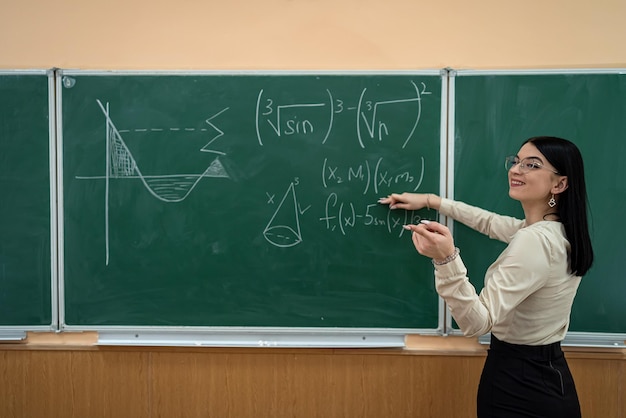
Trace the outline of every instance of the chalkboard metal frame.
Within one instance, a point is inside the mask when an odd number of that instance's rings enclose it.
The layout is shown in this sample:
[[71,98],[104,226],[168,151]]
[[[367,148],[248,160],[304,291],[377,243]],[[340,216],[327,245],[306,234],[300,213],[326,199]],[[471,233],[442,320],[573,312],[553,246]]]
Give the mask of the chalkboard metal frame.
[[59,329],[58,314],[58,272],[56,208],[56,172],[57,168],[55,135],[56,127],[55,97],[54,96],[55,88],[54,69],[16,69],[14,70],[0,70],[0,76],[38,76],[47,77],[48,109],[49,176],[50,228],[50,257],[51,262],[50,273],[51,321],[49,325],[28,325],[10,326],[6,325],[0,326],[0,341],[17,341],[26,339],[28,331],[55,331]]
[[[448,196],[452,198],[455,196],[454,188],[455,184],[455,163],[456,99],[457,92],[455,85],[458,77],[495,76],[529,76],[552,75],[626,75],[626,68],[605,69],[591,69],[556,69],[534,70],[460,70],[450,69],[449,80],[448,145],[448,163],[447,167],[448,189]],[[567,346],[613,348],[622,348],[626,346],[626,333],[569,331],[561,345]],[[452,335],[462,335],[462,331],[457,327],[451,316],[447,315],[444,321],[446,332]],[[489,344],[490,335],[486,334],[478,339],[483,344]],[[446,223],[454,235],[454,221],[448,217]]]
[[100,76],[115,75],[128,76],[137,75],[141,76],[154,75],[162,76],[185,75],[324,75],[408,75],[441,77],[439,192],[443,195],[445,191],[446,156],[445,152],[447,145],[446,128],[447,124],[445,116],[448,108],[448,70],[396,71],[108,71],[86,70],[59,70],[56,75],[57,142],[58,170],[59,184],[58,188],[59,272],[59,322],[61,331],[98,331],[100,345],[169,345],[192,346],[242,346],[265,347],[403,347],[406,334],[441,335],[444,329],[444,302],[438,297],[438,326],[432,329],[374,328],[334,328],[300,327],[286,328],[278,327],[160,326],[87,326],[67,325],[65,319],[64,278],[64,252],[63,163],[62,89],[66,83],[72,83],[71,76]]

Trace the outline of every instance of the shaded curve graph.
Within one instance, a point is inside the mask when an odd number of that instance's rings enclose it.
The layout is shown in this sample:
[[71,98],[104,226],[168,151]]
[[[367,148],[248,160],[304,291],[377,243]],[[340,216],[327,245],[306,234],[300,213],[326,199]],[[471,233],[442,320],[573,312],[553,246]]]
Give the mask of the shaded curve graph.
[[[109,265],[109,199],[110,179],[139,179],[150,194],[159,200],[168,203],[181,202],[187,198],[202,178],[208,177],[217,178],[230,178],[219,158],[213,159],[209,166],[201,174],[181,174],[143,175],[136,161],[110,116],[108,103],[104,106],[101,100],[96,100],[106,119],[106,171],[105,176],[89,177],[75,177],[79,179],[105,179],[105,264]],[[229,108],[226,108],[206,120],[207,124],[213,128],[217,133],[200,151],[224,155],[223,153],[209,149],[209,145],[225,134],[210,121]]]
[[[143,175],[130,151],[109,115],[108,103],[106,107],[98,100],[98,104],[105,115],[106,124],[107,160],[106,178],[139,178],[145,187],[155,198],[168,203],[181,202],[189,195],[203,177],[229,178],[218,156],[214,159],[206,170],[200,174],[177,174],[155,175]],[[212,139],[210,143],[223,134],[220,130],[216,128],[219,133],[217,137]],[[200,150],[207,152],[206,146]]]

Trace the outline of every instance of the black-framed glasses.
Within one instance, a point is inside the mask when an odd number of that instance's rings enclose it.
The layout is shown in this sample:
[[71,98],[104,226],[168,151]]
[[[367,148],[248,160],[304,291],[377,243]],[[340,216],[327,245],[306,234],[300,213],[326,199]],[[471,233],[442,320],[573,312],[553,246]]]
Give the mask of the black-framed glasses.
[[508,172],[510,170],[517,165],[519,165],[520,172],[524,174],[534,170],[545,169],[550,171],[556,174],[559,174],[559,172],[555,170],[545,167],[541,161],[534,157],[525,158],[520,160],[517,156],[508,156],[505,160],[505,167]]

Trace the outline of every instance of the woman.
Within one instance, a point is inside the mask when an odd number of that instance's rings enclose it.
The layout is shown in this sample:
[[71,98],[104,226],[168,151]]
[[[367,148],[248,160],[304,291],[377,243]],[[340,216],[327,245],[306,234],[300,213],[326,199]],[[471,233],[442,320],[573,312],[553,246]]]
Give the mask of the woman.
[[477,405],[479,417],[564,417],[571,418],[580,417],[580,407],[573,379],[560,347],[568,329],[571,307],[582,276],[589,270],[593,261],[593,252],[589,235],[586,208],[587,200],[582,157],[577,147],[568,140],[552,137],[534,137],[524,142],[516,156],[507,158],[509,196],[522,204],[525,220],[498,215],[463,203],[441,198],[433,194],[395,193],[379,201],[393,209],[417,210],[425,207],[432,208],[492,238],[507,242],[508,246],[486,272],[483,290],[478,294],[468,279],[467,272],[448,228],[436,222],[404,226],[412,232],[413,244],[419,253],[432,259],[435,269],[436,289],[450,308],[454,318],[466,336],[477,336],[491,332],[491,344],[479,384]]

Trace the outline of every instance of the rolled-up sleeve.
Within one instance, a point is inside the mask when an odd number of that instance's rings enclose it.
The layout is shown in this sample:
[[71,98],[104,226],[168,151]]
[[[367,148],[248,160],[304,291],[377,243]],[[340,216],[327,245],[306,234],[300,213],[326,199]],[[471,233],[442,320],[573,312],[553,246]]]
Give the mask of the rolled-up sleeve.
[[435,267],[436,290],[447,303],[458,325],[466,336],[478,336],[489,332],[495,324],[504,329],[513,322],[517,307],[530,295],[545,284],[547,279],[546,270],[551,263],[549,241],[543,236],[535,231],[522,229],[516,233],[508,246],[486,273],[484,289],[478,295],[467,275],[467,270],[460,256],[449,263]]
[[490,331],[493,323],[490,313],[486,306],[482,303],[473,285],[471,284],[467,275],[467,270],[460,256],[446,265],[436,266],[435,273],[435,280],[436,289],[440,296],[444,299],[457,323],[466,336],[476,336],[484,334]]

